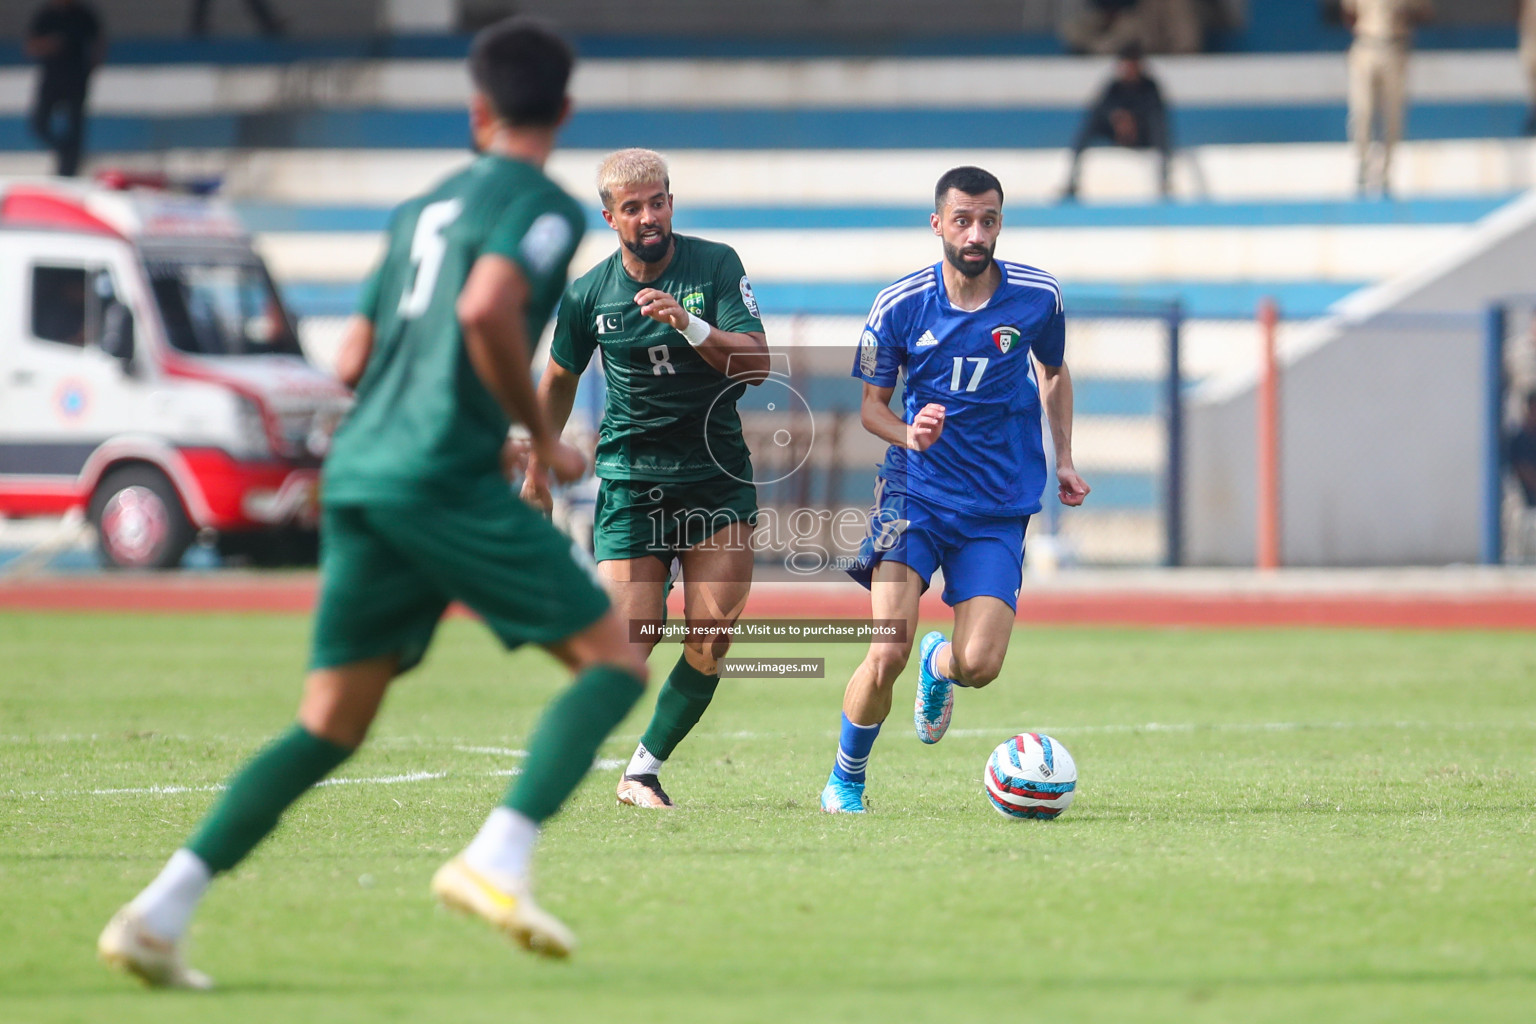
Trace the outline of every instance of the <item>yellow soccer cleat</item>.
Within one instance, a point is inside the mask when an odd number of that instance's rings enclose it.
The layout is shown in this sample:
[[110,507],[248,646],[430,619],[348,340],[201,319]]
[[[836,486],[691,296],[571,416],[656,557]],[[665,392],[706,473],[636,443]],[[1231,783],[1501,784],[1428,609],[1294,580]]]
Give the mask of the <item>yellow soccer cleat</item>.
[[183,961],[178,943],[160,938],[146,931],[137,914],[126,906],[110,920],[98,940],[98,955],[107,964],[136,976],[149,986],[155,987],[206,990],[214,987],[210,977],[187,966]]
[[444,906],[481,917],[505,933],[527,950],[544,956],[566,958],[577,946],[576,935],[560,921],[540,908],[532,897],[524,880],[490,875],[469,866],[461,855],[443,865],[432,878],[431,890]]

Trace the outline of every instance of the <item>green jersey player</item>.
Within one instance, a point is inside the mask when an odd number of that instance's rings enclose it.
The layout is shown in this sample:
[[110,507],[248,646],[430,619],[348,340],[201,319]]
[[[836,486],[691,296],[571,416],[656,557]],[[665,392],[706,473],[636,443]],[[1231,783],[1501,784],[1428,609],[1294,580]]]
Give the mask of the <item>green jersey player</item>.
[[[719,682],[719,663],[750,590],[753,560],[750,536],[758,514],[750,458],[734,403],[748,384],[762,381],[769,371],[769,352],[758,306],[740,259],[729,246],[671,232],[673,205],[666,163],[653,151],[632,148],[609,155],[598,169],[598,187],[605,221],[619,234],[616,253],[571,284],[561,301],[550,358],[539,384],[540,403],[557,429],[569,418],[578,380],[595,352],[601,352],[607,395],[594,462],[600,485],[594,521],[594,551],[616,611],[644,655],[657,641],[641,633],[642,624],[663,621],[671,563],[681,563],[687,629],[683,653],[661,689],[653,718],[618,785],[618,801],[645,807],[672,806],[657,777],[660,767],[705,711]],[[549,499],[542,463],[534,457],[524,489],[525,499],[547,507]]]
[[358,314],[348,323],[337,372],[357,390],[357,403],[338,433],[324,470],[322,571],[310,666],[296,724],[238,771],[201,825],[150,886],[113,918],[98,943],[103,958],[157,986],[208,987],[209,980],[183,963],[178,943],[212,878],[236,865],[274,828],[284,811],[360,746],[391,681],[421,660],[439,619],[453,599],[474,608],[507,648],[538,643],[572,669],[575,683],[551,703],[529,741],[524,770],[468,848],[437,871],[431,887],[442,902],[486,918],[531,950],[565,956],[575,943],[569,929],[539,908],[529,893],[526,867],[540,828],[587,772],[597,747],[633,705],[643,688],[645,669],[601,590],[568,540],[513,495],[499,468],[511,419],[525,423],[541,461],[557,479],[573,480],[585,471],[583,456],[560,442],[537,405],[529,371],[529,345],[553,311],[583,227],[582,210],[541,171],[569,109],[566,87],[573,61],[568,44],[536,20],[511,19],[484,30],[475,40],[469,63],[475,88],[469,115],[480,158],[394,214],[386,257],[365,286]]

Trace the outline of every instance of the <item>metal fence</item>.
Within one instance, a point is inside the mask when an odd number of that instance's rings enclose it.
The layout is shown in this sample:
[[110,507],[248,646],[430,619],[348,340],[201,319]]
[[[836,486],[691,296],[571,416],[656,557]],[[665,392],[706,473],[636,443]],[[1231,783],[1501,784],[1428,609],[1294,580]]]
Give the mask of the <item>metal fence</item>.
[[[1237,335],[1252,335],[1253,324],[1205,321],[1186,324],[1176,304],[1104,302],[1069,308],[1067,354],[1075,389],[1074,458],[1094,492],[1083,507],[1069,510],[1055,501],[1054,472],[1050,473],[1043,511],[1030,526],[1029,555],[1040,564],[1149,565],[1180,562],[1179,394],[1185,382],[1181,361],[1203,376],[1232,363],[1232,344],[1247,345]],[[758,538],[763,562],[781,561],[798,551],[819,547],[833,559],[855,554],[886,445],[863,429],[859,416],[861,386],[850,376],[863,319],[849,316],[792,315],[768,317],[766,326],[775,355],[772,376],[737,400],[765,519]],[[311,316],[300,325],[306,348],[317,362],[328,363],[344,320]],[[594,363],[579,400],[572,430],[593,437],[601,405],[599,373]],[[583,501],[579,491],[573,494],[573,529],[580,533]]]

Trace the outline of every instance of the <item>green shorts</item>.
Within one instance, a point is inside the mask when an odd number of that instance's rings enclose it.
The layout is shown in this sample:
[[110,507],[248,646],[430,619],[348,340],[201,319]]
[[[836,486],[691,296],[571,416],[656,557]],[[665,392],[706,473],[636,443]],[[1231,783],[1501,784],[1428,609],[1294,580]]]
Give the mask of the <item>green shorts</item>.
[[597,562],[652,555],[669,564],[677,552],[692,547],[731,523],[742,522],[755,527],[758,516],[755,484],[722,474],[705,480],[673,483],[660,481],[620,480],[601,479],[594,514],[594,549]]
[[525,643],[551,643],[578,633],[598,620],[610,608],[589,557],[540,515],[507,491],[458,504],[431,501],[325,506],[321,522],[321,573],[310,668],[332,667],[398,653],[402,672],[416,665],[426,652],[438,621],[452,600],[461,602],[479,615],[509,650]]

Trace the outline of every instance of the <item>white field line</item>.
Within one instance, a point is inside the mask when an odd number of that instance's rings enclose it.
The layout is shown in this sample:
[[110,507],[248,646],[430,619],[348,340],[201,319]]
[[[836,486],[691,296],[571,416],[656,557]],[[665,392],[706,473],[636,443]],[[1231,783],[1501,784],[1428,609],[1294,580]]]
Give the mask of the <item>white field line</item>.
[[[228,788],[224,783],[199,786],[185,786],[177,785],[46,792],[27,793],[23,795],[90,795],[95,796],[118,795],[172,795],[196,792],[217,792]],[[368,777],[346,777],[326,779],[315,784],[315,788],[343,785],[390,785],[444,778],[449,773],[420,771],[388,776]]]
[[[228,786],[220,783],[209,785],[162,785],[143,787],[101,788],[88,790],[12,791],[4,795],[15,797],[46,797],[139,795],[160,796],[224,791]],[[448,771],[416,771],[396,775],[365,777],[345,777],[326,779],[316,784],[315,788],[348,785],[396,785],[443,779],[456,774]],[[606,758],[594,760],[591,771],[611,771],[625,766],[626,761]],[[469,773],[473,777],[511,777],[521,774],[520,767]]]

